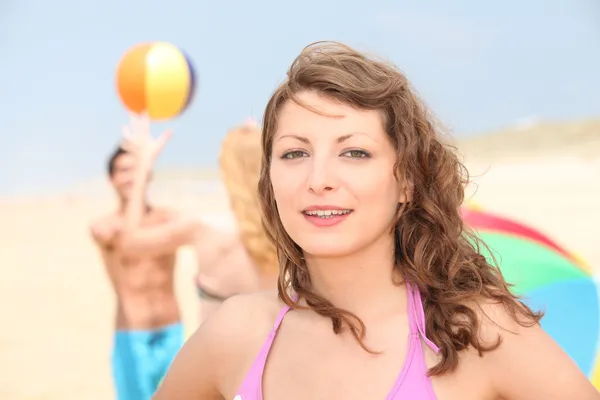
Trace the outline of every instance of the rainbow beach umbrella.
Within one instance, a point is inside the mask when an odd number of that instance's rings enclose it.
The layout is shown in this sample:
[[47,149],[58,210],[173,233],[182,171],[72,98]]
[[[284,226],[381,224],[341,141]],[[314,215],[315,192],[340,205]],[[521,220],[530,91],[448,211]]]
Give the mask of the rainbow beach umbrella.
[[465,224],[473,229],[491,250],[507,282],[514,285],[512,289],[532,308],[545,311],[545,315],[541,322],[542,326],[588,376],[596,388],[600,390],[600,359],[599,355],[600,331],[600,306],[598,285],[589,267],[580,259],[537,230],[512,220],[488,213],[477,207],[466,206],[461,210]]

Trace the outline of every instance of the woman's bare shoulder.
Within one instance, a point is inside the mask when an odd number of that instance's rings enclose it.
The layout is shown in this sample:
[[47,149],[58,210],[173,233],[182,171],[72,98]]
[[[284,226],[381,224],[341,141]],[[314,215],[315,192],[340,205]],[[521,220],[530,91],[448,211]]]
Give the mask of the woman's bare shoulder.
[[206,320],[198,330],[198,339],[192,338],[196,340],[213,341],[221,348],[225,347],[235,349],[259,348],[270,332],[281,306],[275,291],[236,295],[229,298],[220,306],[210,318]]
[[211,399],[231,393],[239,387],[263,344],[272,330],[281,306],[276,291],[237,295],[226,300],[198,329],[187,341],[175,359],[161,387],[159,399],[166,398],[173,399],[193,397]]
[[276,291],[266,291],[247,294],[236,295],[229,298],[219,307],[215,314],[212,322],[213,328],[221,333],[222,340],[225,335],[230,335],[232,341],[241,341],[246,342],[248,338],[238,334],[241,332],[248,334],[260,334],[270,332],[278,314],[283,305],[278,298]]
[[494,386],[498,391],[497,395],[502,398],[543,399],[558,398],[600,399],[600,395],[594,388],[585,375],[567,354],[543,329],[539,323],[517,304],[516,312],[502,303],[487,301],[481,303],[479,313],[481,322],[480,335],[485,344],[499,343],[499,347],[480,358],[480,366],[491,378]]

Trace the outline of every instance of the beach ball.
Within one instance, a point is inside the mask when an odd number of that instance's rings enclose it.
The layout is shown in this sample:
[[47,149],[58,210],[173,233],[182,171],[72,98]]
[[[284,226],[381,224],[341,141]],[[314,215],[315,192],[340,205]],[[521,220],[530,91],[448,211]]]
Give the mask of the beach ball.
[[559,245],[547,236],[537,230],[513,220],[487,212],[480,208],[464,207],[462,211],[463,220],[489,247],[497,262],[507,282],[514,285],[512,289],[514,293],[522,297],[523,301],[535,310],[543,310],[545,314],[541,321],[542,327],[566,352],[590,379],[596,388],[600,390],[600,368],[599,347],[600,305],[597,282],[590,267],[579,258]]
[[171,44],[163,42],[138,44],[128,50],[118,64],[116,75],[117,92],[124,106],[131,112],[139,114],[145,111],[152,120],[165,120],[179,115],[188,107],[192,100],[195,92],[196,80],[194,69],[190,60],[182,50]]

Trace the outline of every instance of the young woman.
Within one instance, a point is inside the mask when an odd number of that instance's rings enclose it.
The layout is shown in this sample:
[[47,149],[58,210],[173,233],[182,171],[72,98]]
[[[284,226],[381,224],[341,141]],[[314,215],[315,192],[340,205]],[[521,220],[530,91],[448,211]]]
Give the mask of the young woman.
[[319,43],[305,48],[288,70],[288,79],[276,91],[266,107],[263,130],[263,158],[259,192],[268,230],[279,252],[280,269],[278,295],[265,293],[232,297],[194,334],[177,356],[155,400],[205,399],[268,400],[342,399],[346,400],[399,399],[481,400],[486,399],[600,399],[586,377],[538,324],[542,315],[531,310],[511,294],[500,273],[478,251],[477,242],[463,226],[459,213],[466,179],[463,166],[442,139],[424,104],[418,99],[404,75],[396,67],[335,43]]

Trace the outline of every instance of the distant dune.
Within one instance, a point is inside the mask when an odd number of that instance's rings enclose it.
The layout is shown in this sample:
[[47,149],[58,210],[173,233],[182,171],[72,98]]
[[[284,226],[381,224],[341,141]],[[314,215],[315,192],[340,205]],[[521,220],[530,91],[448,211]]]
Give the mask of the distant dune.
[[540,122],[533,120],[504,129],[463,139],[456,141],[460,152],[470,159],[490,159],[539,157],[558,156],[575,157],[585,160],[600,158],[600,118],[579,121],[563,122]]

